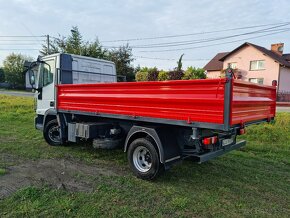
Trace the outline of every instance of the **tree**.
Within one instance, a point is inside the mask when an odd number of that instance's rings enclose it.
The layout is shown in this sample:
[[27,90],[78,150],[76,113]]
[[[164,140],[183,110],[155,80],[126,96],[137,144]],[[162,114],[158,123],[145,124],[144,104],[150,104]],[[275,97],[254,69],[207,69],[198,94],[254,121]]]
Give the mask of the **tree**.
[[132,50],[128,45],[119,47],[118,49],[108,50],[103,48],[97,38],[93,42],[83,40],[83,37],[78,29],[78,27],[74,26],[71,31],[71,35],[67,37],[62,36],[56,37],[50,42],[50,47],[49,52],[46,44],[42,44],[42,50],[40,51],[41,55],[45,55],[50,54],[61,52],[80,55],[97,58],[113,61],[116,66],[116,70],[118,75],[126,76],[127,81],[133,81],[135,76],[135,72],[133,66],[130,65],[133,60],[132,55]]
[[112,61],[114,62],[116,66],[117,74],[122,76],[126,76],[127,81],[134,81],[135,76],[134,72],[134,68],[131,64],[131,63],[134,59],[131,57],[133,56],[132,51],[128,44],[126,46],[122,46],[117,49],[111,50],[108,53],[108,60]]
[[13,88],[21,88],[25,87],[25,73],[24,62],[27,61],[31,61],[32,59],[33,58],[29,57],[19,54],[11,53],[13,54],[8,55],[4,61],[3,62],[3,67],[5,78],[6,81],[11,84]]
[[3,82],[5,82],[5,78],[4,71],[1,67],[0,70],[0,83]]
[[49,42],[49,45],[50,47],[48,52],[47,44],[46,43],[42,45],[42,49],[40,50],[40,54],[44,56],[45,55],[53,54],[56,53],[65,52],[65,42],[66,38],[62,36],[58,35],[60,36],[57,38],[54,37],[52,41]]
[[92,57],[96,58],[100,58],[104,59],[104,58],[108,57],[106,56],[107,50],[102,48],[101,44],[99,42],[97,38],[94,42],[85,41],[84,42],[83,37],[78,29],[78,27],[74,26],[71,31],[71,35],[70,35],[66,37],[64,36],[54,37],[52,41],[49,42],[50,48],[48,52],[47,44],[46,43],[42,45],[42,50],[40,51],[41,55],[45,55],[52,54],[60,52],[73,54]]
[[176,69],[177,71],[181,71],[182,69],[182,59],[184,55],[185,54],[182,54],[179,59],[177,63],[177,68]]

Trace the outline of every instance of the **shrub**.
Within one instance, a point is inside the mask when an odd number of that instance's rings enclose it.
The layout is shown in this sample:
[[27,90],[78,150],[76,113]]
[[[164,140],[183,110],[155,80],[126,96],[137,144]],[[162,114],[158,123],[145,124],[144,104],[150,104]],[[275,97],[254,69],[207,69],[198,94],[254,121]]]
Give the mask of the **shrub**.
[[161,70],[158,75],[158,81],[164,81],[168,80],[168,72]]
[[184,76],[183,74],[182,80],[191,80],[196,79],[194,73],[190,71],[185,71]]
[[188,67],[184,74],[185,75],[181,78],[184,80],[201,79],[205,79],[206,77],[205,71],[201,68],[197,68],[190,66],[192,67]]
[[157,81],[158,79],[158,75],[159,73],[156,67],[152,68],[148,70],[147,80],[150,81]]
[[147,81],[148,76],[148,72],[140,71],[136,73],[135,76],[135,80],[138,82],[143,81]]
[[181,80],[184,74],[185,73],[181,70],[177,71],[179,70],[175,70],[173,71],[169,71],[168,74],[168,80]]

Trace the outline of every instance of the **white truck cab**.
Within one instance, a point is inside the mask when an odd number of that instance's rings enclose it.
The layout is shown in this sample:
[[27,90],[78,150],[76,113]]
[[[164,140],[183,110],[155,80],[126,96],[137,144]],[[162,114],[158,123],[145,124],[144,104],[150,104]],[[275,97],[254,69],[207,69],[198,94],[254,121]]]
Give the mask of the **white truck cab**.
[[47,56],[39,57],[37,61],[30,63],[29,74],[30,82],[35,90],[36,106],[36,128],[42,129],[45,121],[45,116],[55,109],[55,99],[56,95],[55,86],[58,84],[72,84],[107,83],[116,82],[117,78],[115,65],[113,62],[95,58],[63,53],[57,53]]

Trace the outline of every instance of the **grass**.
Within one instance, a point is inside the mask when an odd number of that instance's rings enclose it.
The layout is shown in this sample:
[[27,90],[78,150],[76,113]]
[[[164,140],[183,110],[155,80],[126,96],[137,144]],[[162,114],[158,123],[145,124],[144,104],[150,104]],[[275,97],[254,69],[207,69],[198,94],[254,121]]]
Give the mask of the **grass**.
[[5,174],[6,172],[6,170],[2,168],[0,168],[0,176]]
[[[0,216],[14,217],[23,216],[46,216],[50,217],[67,216],[82,216],[94,217],[98,216],[113,217],[135,216],[146,217],[152,216],[165,217],[286,217],[290,215],[290,145],[289,141],[290,133],[290,113],[279,113],[274,124],[266,124],[247,128],[247,134],[241,138],[249,140],[247,146],[239,151],[235,151],[209,162],[200,165],[187,161],[177,165],[153,182],[142,181],[132,176],[127,166],[125,154],[120,150],[112,151],[94,150],[85,145],[64,147],[51,147],[46,145],[42,138],[42,134],[33,128],[33,99],[0,95],[0,154],[11,155],[23,159],[56,158],[75,158],[93,165],[97,161],[126,171],[123,176],[102,176],[96,177],[92,175],[89,179],[95,180],[95,187],[91,193],[70,192],[53,189],[47,186],[39,187],[28,187],[19,191],[0,202]],[[5,168],[9,163],[0,160],[0,167]]]

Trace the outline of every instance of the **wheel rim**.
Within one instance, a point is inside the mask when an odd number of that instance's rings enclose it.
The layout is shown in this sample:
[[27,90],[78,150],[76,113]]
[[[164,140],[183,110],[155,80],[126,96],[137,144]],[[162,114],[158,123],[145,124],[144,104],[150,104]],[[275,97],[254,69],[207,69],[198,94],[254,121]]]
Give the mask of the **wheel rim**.
[[151,154],[147,148],[143,146],[139,146],[134,150],[133,157],[133,161],[134,165],[138,171],[143,172],[143,173],[148,171],[151,169],[152,163],[152,159]]
[[57,143],[61,142],[60,141],[60,128],[57,126],[53,126],[49,129],[48,133],[49,139],[54,142]]

